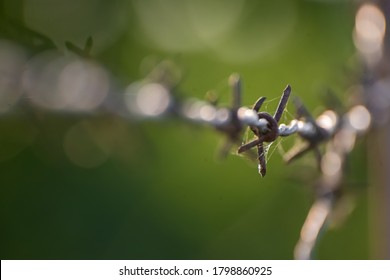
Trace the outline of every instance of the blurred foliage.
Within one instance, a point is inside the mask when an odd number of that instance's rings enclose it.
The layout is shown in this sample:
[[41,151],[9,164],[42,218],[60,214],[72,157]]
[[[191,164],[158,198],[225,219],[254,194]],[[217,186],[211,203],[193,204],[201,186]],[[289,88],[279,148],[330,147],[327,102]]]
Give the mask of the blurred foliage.
[[[215,154],[222,137],[210,128],[192,126],[177,120],[136,124],[112,114],[90,116],[58,114],[26,106],[23,94],[17,107],[0,117],[0,157],[1,259],[290,259],[302,225],[313,198],[313,188],[318,173],[312,154],[286,167],[282,162],[278,148],[268,160],[268,174],[264,179],[259,176],[255,166],[233,155],[221,162],[216,161]],[[1,39],[29,50],[27,59],[31,60],[46,49],[55,49],[69,56],[69,44],[82,49],[89,37],[93,38],[91,57],[106,68],[118,89],[143,78],[156,60],[170,59],[180,68],[182,76],[178,94],[182,97],[203,98],[207,91],[214,90],[220,97],[222,103],[228,103],[230,96],[226,78],[233,72],[239,72],[244,82],[244,104],[250,105],[260,96],[268,96],[267,110],[273,112],[278,98],[286,84],[291,84],[294,94],[301,98],[314,115],[323,109],[322,93],[331,90],[345,103],[348,98],[345,93],[353,83],[356,70],[352,40],[354,5],[348,1],[219,1],[170,1],[36,0],[13,1],[2,0],[1,5]],[[366,195],[364,153],[357,148],[346,179],[356,200],[356,208],[344,224],[325,234],[318,251],[318,259],[368,259],[367,199]],[[282,121],[288,123],[295,113],[291,103]],[[270,148],[290,146],[294,139],[286,139]]]

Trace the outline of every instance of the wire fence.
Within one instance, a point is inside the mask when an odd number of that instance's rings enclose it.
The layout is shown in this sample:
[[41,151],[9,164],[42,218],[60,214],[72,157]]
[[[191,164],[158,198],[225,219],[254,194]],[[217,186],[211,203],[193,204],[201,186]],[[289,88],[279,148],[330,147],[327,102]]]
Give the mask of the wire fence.
[[[344,112],[329,109],[315,119],[298,98],[293,99],[296,110],[296,118],[285,124],[280,122],[292,90],[290,84],[283,90],[278,107],[274,113],[260,110],[266,97],[259,98],[251,108],[242,106],[241,80],[238,74],[233,74],[229,79],[232,95],[231,107],[220,107],[213,100],[181,99],[176,96],[176,78],[170,62],[164,62],[153,70],[150,75],[138,83],[134,83],[125,89],[118,89],[108,71],[103,67],[88,58],[93,39],[88,39],[84,48],[79,48],[67,42],[67,48],[73,55],[64,56],[55,50],[40,52],[31,59],[28,52],[18,45],[9,41],[0,41],[0,67],[3,79],[1,83],[0,110],[1,114],[16,114],[20,108],[36,107],[63,114],[87,114],[112,113],[131,121],[177,119],[210,127],[225,135],[227,142],[222,152],[223,156],[235,145],[239,145],[237,153],[252,153],[255,148],[259,174],[264,177],[268,168],[266,164],[264,143],[272,143],[280,137],[288,137],[294,135],[302,139],[301,144],[284,153],[285,162],[291,162],[311,151],[315,154],[321,174],[315,187],[317,195],[304,223],[294,254],[296,259],[311,259],[322,233],[326,228],[335,206],[343,195],[343,185],[344,165],[349,154],[353,151],[357,137],[371,134],[373,127],[388,124],[390,108],[390,86],[388,73],[378,78],[377,72],[386,54],[385,35],[385,25],[384,2],[378,6],[363,3],[357,12],[354,39],[367,71],[364,78],[369,77],[367,81],[363,81],[364,90],[356,95],[354,104]],[[254,133],[254,139],[246,143],[242,143],[242,136],[247,127]],[[379,33],[377,37],[371,36],[373,31],[367,29],[367,22],[372,24]],[[325,151],[321,154],[319,146],[325,144]],[[41,42],[53,46],[45,37]],[[18,94],[6,94],[10,92]]]

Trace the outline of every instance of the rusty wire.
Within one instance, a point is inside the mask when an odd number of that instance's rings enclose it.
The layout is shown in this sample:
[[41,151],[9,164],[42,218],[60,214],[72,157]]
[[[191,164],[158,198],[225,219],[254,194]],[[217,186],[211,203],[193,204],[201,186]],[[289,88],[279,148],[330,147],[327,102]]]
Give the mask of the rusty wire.
[[[312,252],[318,240],[318,236],[333,208],[336,193],[339,189],[343,172],[342,166],[346,155],[352,150],[356,135],[363,133],[369,128],[370,113],[364,106],[358,105],[342,116],[337,116],[336,112],[328,110],[316,119],[312,117],[299,99],[294,100],[298,116],[287,124],[278,124],[285,109],[291,93],[291,88],[288,84],[282,94],[276,111],[273,115],[260,109],[266,97],[259,98],[251,108],[246,107],[241,104],[242,97],[241,80],[238,74],[232,74],[229,79],[232,93],[232,103],[230,107],[221,107],[209,102],[195,99],[183,100],[177,97],[170,75],[161,70],[154,70],[154,75],[121,91],[124,93],[110,92],[99,106],[90,111],[104,111],[117,114],[132,121],[153,120],[162,120],[172,118],[178,118],[188,122],[211,127],[225,135],[228,141],[227,147],[232,147],[234,143],[239,145],[237,152],[241,153],[257,148],[258,170],[261,176],[265,176],[267,171],[263,142],[270,143],[281,137],[286,137],[296,134],[303,140],[303,146],[293,148],[284,155],[285,162],[291,162],[309,151],[315,151],[322,175],[319,184],[319,195],[310,212],[301,233],[301,238],[297,245],[295,252],[295,257],[304,259],[311,258]],[[241,142],[243,132],[249,126],[256,138],[247,143]],[[81,113],[73,107],[58,107],[59,113]],[[327,143],[325,155],[321,156],[317,147],[323,143]],[[79,58],[76,63],[90,63],[84,58]],[[362,128],[361,123],[366,123]],[[71,80],[67,81],[72,84]]]
[[[263,142],[271,143],[280,137],[286,137],[296,134],[303,140],[303,146],[293,148],[285,154],[284,159],[288,163],[311,151],[315,151],[322,175],[319,181],[318,196],[311,209],[302,230],[300,239],[295,250],[295,257],[299,259],[307,259],[311,257],[321,231],[325,226],[334,206],[335,200],[340,189],[343,172],[343,165],[346,156],[353,148],[356,136],[365,133],[370,125],[371,113],[362,105],[353,106],[345,115],[338,116],[336,112],[328,110],[315,119],[310,115],[299,99],[294,100],[298,116],[287,124],[279,123],[291,93],[291,88],[288,84],[282,94],[276,111],[273,115],[260,109],[266,97],[259,98],[251,108],[246,107],[241,104],[242,97],[241,82],[239,74],[232,74],[229,80],[232,91],[232,103],[230,107],[221,107],[209,102],[195,99],[183,100],[177,97],[165,73],[159,73],[159,77],[163,76],[163,79],[149,78],[120,92],[110,93],[100,105],[93,110],[114,113],[132,121],[153,120],[162,120],[172,118],[178,118],[188,122],[211,127],[225,135],[228,141],[227,147],[238,144],[238,153],[243,153],[253,148],[257,148],[258,170],[261,176],[265,176],[267,171]],[[241,142],[243,132],[248,126],[254,134],[256,138],[247,143]],[[81,113],[71,107],[57,109],[61,113]],[[327,142],[325,154],[321,156],[318,146]],[[85,58],[80,58],[81,63],[85,63]]]
[[[376,115],[379,111],[370,102],[366,108],[366,100],[362,100],[361,104],[356,104],[343,114],[330,110],[324,112],[315,120],[299,99],[294,100],[297,113],[296,117],[287,124],[279,123],[288,101],[291,93],[291,88],[288,84],[282,93],[277,110],[273,115],[260,109],[266,97],[259,98],[251,108],[246,107],[241,104],[242,97],[241,82],[238,74],[232,74],[229,80],[232,91],[232,103],[230,107],[221,107],[210,102],[196,99],[182,100],[175,95],[175,87],[166,78],[165,74],[160,71],[157,79],[149,78],[122,91],[123,94],[111,92],[99,106],[102,110],[117,114],[133,121],[146,120],[158,120],[175,117],[185,121],[211,127],[225,135],[228,141],[227,148],[235,144],[239,145],[237,152],[242,153],[256,147],[259,169],[261,176],[266,176],[266,163],[263,142],[271,143],[280,137],[287,137],[295,134],[302,139],[302,144],[293,148],[284,155],[284,160],[288,163],[299,158],[308,152],[313,151],[316,157],[321,174],[317,184],[317,195],[302,228],[300,238],[295,248],[294,255],[296,259],[312,259],[315,248],[318,244],[321,234],[326,228],[335,205],[340,196],[344,171],[343,167],[347,156],[353,150],[357,136],[366,134],[370,128],[373,118],[377,120]],[[254,134],[255,139],[247,143],[241,142],[243,132],[248,126]],[[325,153],[321,154],[318,147],[325,143]],[[67,112],[67,108],[61,108],[60,113]],[[74,112],[71,107],[69,112]],[[79,61],[85,61],[84,57]]]

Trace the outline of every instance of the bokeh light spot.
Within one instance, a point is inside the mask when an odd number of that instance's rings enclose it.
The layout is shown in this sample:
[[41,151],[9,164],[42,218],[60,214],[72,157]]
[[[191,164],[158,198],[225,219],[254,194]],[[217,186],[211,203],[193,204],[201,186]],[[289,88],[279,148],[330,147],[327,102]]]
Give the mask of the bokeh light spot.
[[168,91],[163,85],[156,83],[152,83],[142,84],[136,83],[131,85],[126,89],[125,97],[125,102],[130,112],[146,117],[156,117],[163,114],[167,111],[169,107],[171,102],[170,95]]
[[348,115],[349,121],[352,127],[356,130],[360,132],[367,130],[370,125],[371,121],[371,116],[367,109],[363,106],[359,105],[354,107],[349,111]]
[[30,62],[23,76],[23,86],[30,98],[31,102],[46,109],[55,110],[80,111],[90,111],[96,109],[104,100],[108,93],[110,83],[108,75],[101,67],[93,63],[79,58],[62,56],[55,52],[46,52],[35,57]]
[[385,33],[386,25],[385,17],[380,9],[376,6],[372,4],[363,4],[359,9],[356,15],[355,22],[355,27],[353,39],[356,47],[362,54],[369,64],[372,64],[376,62],[381,58],[382,54],[382,46]]

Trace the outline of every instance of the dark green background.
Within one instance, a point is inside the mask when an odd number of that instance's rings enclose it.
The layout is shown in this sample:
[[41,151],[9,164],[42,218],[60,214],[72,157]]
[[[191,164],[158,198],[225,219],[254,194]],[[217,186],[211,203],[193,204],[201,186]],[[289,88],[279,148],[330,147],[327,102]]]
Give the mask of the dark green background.
[[[1,211],[0,252],[1,259],[291,259],[301,228],[314,197],[313,187],[318,176],[313,155],[309,155],[295,163],[285,166],[277,149],[269,159],[267,176],[261,179],[254,165],[234,155],[217,162],[215,154],[223,137],[211,128],[189,125],[179,120],[135,124],[111,115],[85,118],[41,112],[37,114],[2,115],[0,121],[0,207]],[[48,5],[46,0],[34,1],[3,1],[3,13],[52,39],[61,51],[66,40],[82,46],[89,35],[94,38],[93,57],[108,69],[120,86],[143,78],[142,65],[145,58],[152,55],[160,59],[170,59],[178,65],[183,74],[180,90],[180,96],[202,98],[208,90],[216,90],[225,105],[230,99],[227,78],[234,71],[243,77],[244,105],[250,105],[260,96],[267,96],[269,100],[279,97],[286,84],[292,84],[293,94],[300,97],[315,116],[324,108],[321,94],[331,88],[343,101],[349,100],[346,91],[355,81],[356,68],[352,38],[355,6],[347,1],[245,1],[241,15],[214,47],[196,37],[186,16],[188,1],[82,1],[51,1],[57,3]],[[369,259],[366,182],[363,144],[353,154],[346,180],[351,194],[355,198],[356,208],[344,223],[324,235],[316,256],[322,259]],[[80,121],[86,121],[113,134],[115,149],[100,166],[92,168],[82,168],[72,163],[64,153],[63,140],[68,130]],[[142,24],[139,9],[149,4],[152,12],[161,11],[162,16],[151,22],[151,29],[159,29],[179,42],[167,46],[150,37]],[[220,15],[224,10],[224,1],[194,1],[199,9],[195,14],[197,22],[208,21],[213,24],[213,13]],[[291,103],[283,119],[286,124],[293,117],[294,109]],[[126,132],[118,135],[109,128],[118,123]],[[267,104],[266,110],[272,112],[277,104],[277,99]],[[281,143],[285,150],[294,143],[289,139]]]

